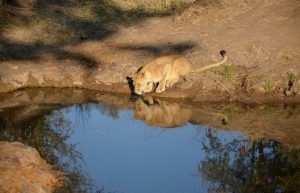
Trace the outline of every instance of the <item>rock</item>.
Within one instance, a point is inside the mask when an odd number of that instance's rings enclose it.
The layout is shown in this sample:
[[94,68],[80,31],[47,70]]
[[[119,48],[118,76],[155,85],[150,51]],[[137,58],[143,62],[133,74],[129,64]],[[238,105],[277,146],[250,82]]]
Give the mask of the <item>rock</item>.
[[296,95],[300,95],[300,78],[297,82],[296,80],[292,88],[291,89]]
[[285,90],[284,91],[285,96],[292,96],[290,95],[294,94],[294,92],[287,89]]
[[43,160],[36,149],[26,146],[18,142],[8,142],[0,141],[0,193],[12,193],[16,192],[29,193],[35,192],[36,193],[47,193],[54,192],[55,189],[61,187],[63,184],[63,177],[61,173],[57,171],[52,170],[52,167]]
[[253,87],[253,92],[256,94],[265,94],[267,91],[261,86],[258,85]]

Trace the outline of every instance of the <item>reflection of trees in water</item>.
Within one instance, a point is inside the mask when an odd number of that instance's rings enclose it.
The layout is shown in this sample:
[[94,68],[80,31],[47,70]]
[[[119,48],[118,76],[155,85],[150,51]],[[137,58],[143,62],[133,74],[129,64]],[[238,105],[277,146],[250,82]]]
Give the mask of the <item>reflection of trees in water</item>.
[[1,124],[0,133],[0,140],[9,141],[18,141],[35,148],[39,151],[42,157],[56,169],[60,170],[65,174],[68,187],[63,191],[72,192],[87,192],[91,190],[91,181],[87,175],[83,171],[79,163],[82,159],[81,154],[76,149],[76,144],[68,144],[67,141],[72,134],[72,129],[70,126],[71,122],[65,118],[63,111],[55,111],[51,112],[51,110],[41,111],[39,115],[24,121],[24,119],[20,122],[16,122],[14,117],[18,116],[13,110],[6,113],[5,112],[1,113],[0,120]]
[[206,159],[199,163],[199,173],[203,179],[211,183],[213,188],[210,188],[209,192],[241,192],[245,193],[250,192],[300,192],[300,149],[290,149],[275,141],[262,139],[251,142],[248,140],[233,140],[229,143],[225,142],[218,136],[216,130],[207,130],[206,136],[202,143],[203,149],[206,155]]
[[99,111],[100,112],[105,115],[107,115],[111,117],[112,117],[113,120],[117,120],[119,117],[119,109],[118,107],[114,105],[104,104],[99,103],[98,105],[97,103],[97,108]]
[[[73,133],[74,129],[71,126],[79,124],[81,122],[83,123],[91,114],[94,109],[105,115],[110,116],[114,119],[119,119],[119,111],[117,107],[113,105],[97,104],[88,103],[86,104],[77,104],[69,108],[58,110],[54,110],[62,107],[56,106],[24,106],[0,112],[0,140],[7,141],[18,141],[32,147],[36,148],[45,160],[59,170],[63,172],[66,177],[68,187],[62,192],[91,192],[94,188],[91,180],[83,170],[81,164],[83,160],[81,153],[76,150],[76,144],[71,144],[67,142]],[[70,112],[72,107],[75,111],[76,119],[73,123],[65,117],[66,113]],[[100,191],[104,192],[103,187]]]
[[117,120],[119,117],[119,108],[115,105],[111,104],[97,103],[99,104],[88,103],[86,104],[77,104],[74,106],[76,111],[76,119],[84,121],[85,117],[89,117],[90,116],[90,112],[94,109],[101,113],[102,114],[110,117],[114,120]]

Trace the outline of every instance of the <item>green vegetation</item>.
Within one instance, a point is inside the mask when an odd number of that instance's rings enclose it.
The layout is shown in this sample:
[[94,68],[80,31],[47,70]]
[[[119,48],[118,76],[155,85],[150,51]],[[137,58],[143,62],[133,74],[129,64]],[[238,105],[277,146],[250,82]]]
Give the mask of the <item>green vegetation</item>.
[[229,108],[225,110],[224,113],[228,118],[230,120],[232,120],[238,113],[238,111],[234,108]]
[[223,77],[228,80],[234,80],[236,76],[236,73],[234,67],[230,65],[231,66],[224,66],[222,73]]
[[274,88],[273,82],[269,79],[266,79],[264,83],[263,88],[264,88],[266,92],[271,92]]
[[287,75],[288,83],[291,87],[292,86],[296,79],[296,77],[294,73],[292,72],[288,72]]
[[292,55],[287,53],[286,53],[282,55],[282,58],[286,61],[293,61],[294,59]]

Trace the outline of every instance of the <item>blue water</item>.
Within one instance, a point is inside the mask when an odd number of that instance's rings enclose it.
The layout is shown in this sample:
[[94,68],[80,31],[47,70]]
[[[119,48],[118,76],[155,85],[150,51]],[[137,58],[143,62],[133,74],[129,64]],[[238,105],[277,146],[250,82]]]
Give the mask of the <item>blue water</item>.
[[[201,161],[205,159],[206,155],[202,147],[203,141],[207,141],[206,136],[208,129],[204,127],[190,124],[188,123],[179,128],[164,129],[148,126],[141,121],[132,119],[133,111],[129,110],[120,110],[114,118],[100,111],[97,107],[97,105],[89,104],[89,111],[84,113],[78,112],[78,108],[74,106],[59,110],[71,122],[71,126],[73,133],[66,143],[73,144],[77,144],[76,148],[82,155],[83,159],[82,164],[82,168],[93,181],[93,189],[103,189],[107,192],[126,193],[187,193],[206,192],[214,185],[202,179],[198,171],[198,166]],[[238,139],[246,138],[239,132],[233,132],[217,131],[217,134],[223,143],[229,142]]]

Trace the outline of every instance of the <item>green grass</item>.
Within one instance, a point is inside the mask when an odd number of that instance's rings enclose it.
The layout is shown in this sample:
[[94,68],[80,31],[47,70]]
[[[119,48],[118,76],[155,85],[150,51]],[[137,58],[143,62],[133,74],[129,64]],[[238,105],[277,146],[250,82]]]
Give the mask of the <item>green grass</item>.
[[282,55],[282,58],[286,61],[293,61],[294,59],[292,55],[287,53],[286,53]]
[[274,89],[274,85],[272,81],[270,79],[266,79],[268,80],[265,80],[263,87],[264,88],[266,92],[270,92]]
[[289,84],[293,84],[295,82],[296,78],[295,74],[292,72],[287,72],[287,77]]
[[226,109],[224,113],[228,118],[230,120],[232,120],[238,113],[238,111],[234,108],[228,108],[230,109]]
[[224,66],[222,73],[222,75],[225,79],[230,80],[234,80],[236,76],[236,74],[235,70],[233,66]]

